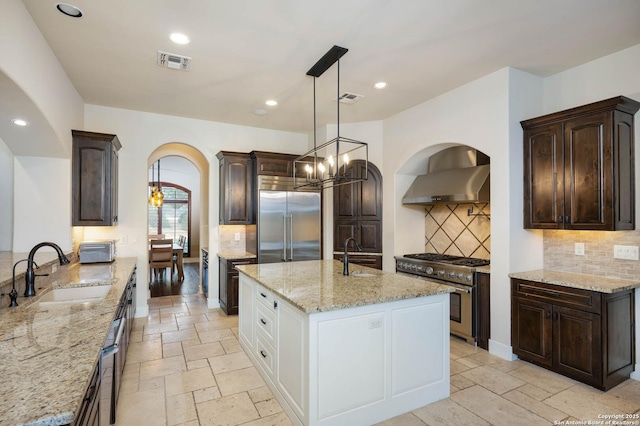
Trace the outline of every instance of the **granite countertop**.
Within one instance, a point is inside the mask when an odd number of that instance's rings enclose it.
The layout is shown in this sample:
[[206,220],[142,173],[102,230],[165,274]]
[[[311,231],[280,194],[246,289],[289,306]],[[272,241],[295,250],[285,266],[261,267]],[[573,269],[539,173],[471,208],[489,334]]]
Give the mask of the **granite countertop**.
[[485,273],[490,274],[490,265],[486,265],[484,266],[476,267],[475,270],[480,273]]
[[129,277],[136,264],[136,258],[117,258],[112,264],[81,265],[76,262],[58,268],[52,288],[109,284],[113,286],[101,302],[91,303],[39,306],[38,301],[48,290],[39,291],[34,298],[18,297],[18,307],[0,309],[0,375],[2,379],[2,392],[0,396],[0,417],[2,424],[57,425],[71,423],[82,401],[101,349],[105,341],[122,295]]
[[[6,284],[11,284],[13,270],[13,266],[18,260],[27,259],[29,253],[0,252],[0,287]],[[52,250],[48,252],[48,247],[46,247],[37,251],[34,256],[35,263],[41,268],[47,267],[54,263],[58,265],[58,257],[56,252]],[[27,268],[27,263],[23,262],[16,267],[16,282],[20,281],[24,281],[23,277]],[[65,252],[67,257],[71,258],[72,252]]]
[[523,272],[511,273],[508,277],[525,280],[550,284],[605,293],[612,293],[640,287],[640,280],[628,280],[574,273],[570,273],[550,270],[535,270]]
[[218,257],[225,260],[236,259],[244,259],[257,258],[257,255],[249,252],[243,252],[245,251],[241,252],[219,252],[217,253]]
[[400,300],[453,292],[452,287],[430,281],[378,270],[349,263],[350,272],[361,271],[371,274],[371,276],[342,276],[343,264],[336,260],[320,260],[316,261],[288,262],[267,264],[245,265],[235,267],[240,271],[283,298],[306,313],[312,313],[342,309]]

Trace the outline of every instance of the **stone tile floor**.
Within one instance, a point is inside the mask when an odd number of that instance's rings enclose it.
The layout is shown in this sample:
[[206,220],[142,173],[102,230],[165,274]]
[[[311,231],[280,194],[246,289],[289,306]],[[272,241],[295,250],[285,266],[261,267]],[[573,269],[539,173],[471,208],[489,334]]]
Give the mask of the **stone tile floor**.
[[[291,425],[290,421],[238,344],[237,316],[226,316],[220,309],[208,309],[202,294],[183,296],[167,296],[149,299],[150,313],[148,317],[135,319],[117,410],[117,426],[169,425],[241,425],[252,426]],[[451,397],[383,422],[383,426],[442,425],[532,425],[574,424],[595,424],[604,415],[640,415],[640,381],[629,380],[606,393],[522,361],[506,361],[452,337],[451,342]],[[634,421],[640,426],[640,419],[622,419]]]

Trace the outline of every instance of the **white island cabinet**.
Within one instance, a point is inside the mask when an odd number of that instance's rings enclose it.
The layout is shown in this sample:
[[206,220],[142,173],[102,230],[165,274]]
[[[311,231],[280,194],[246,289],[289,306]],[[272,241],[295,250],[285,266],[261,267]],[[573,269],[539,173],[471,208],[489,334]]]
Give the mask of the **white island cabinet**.
[[434,283],[352,265],[352,271],[366,270],[367,276],[343,276],[341,262],[330,260],[240,266],[239,336],[241,344],[295,425],[364,425],[379,422],[449,396],[449,287]]

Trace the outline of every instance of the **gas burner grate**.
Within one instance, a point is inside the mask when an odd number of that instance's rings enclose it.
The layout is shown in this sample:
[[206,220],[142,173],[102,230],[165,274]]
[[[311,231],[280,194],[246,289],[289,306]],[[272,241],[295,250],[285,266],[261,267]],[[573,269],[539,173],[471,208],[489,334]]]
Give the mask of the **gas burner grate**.
[[489,265],[491,261],[483,259],[441,254],[434,253],[417,253],[413,254],[408,254],[403,256],[406,258],[416,259],[420,260],[446,263],[454,265],[474,267]]

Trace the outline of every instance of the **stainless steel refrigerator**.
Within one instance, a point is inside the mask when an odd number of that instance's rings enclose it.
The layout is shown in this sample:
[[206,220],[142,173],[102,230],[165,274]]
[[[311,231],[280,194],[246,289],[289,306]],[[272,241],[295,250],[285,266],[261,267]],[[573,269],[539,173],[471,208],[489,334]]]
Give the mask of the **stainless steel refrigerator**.
[[266,176],[258,176],[258,187],[257,246],[259,263],[271,263],[291,261],[316,260],[321,259],[321,193],[316,190],[294,191],[293,178]]

